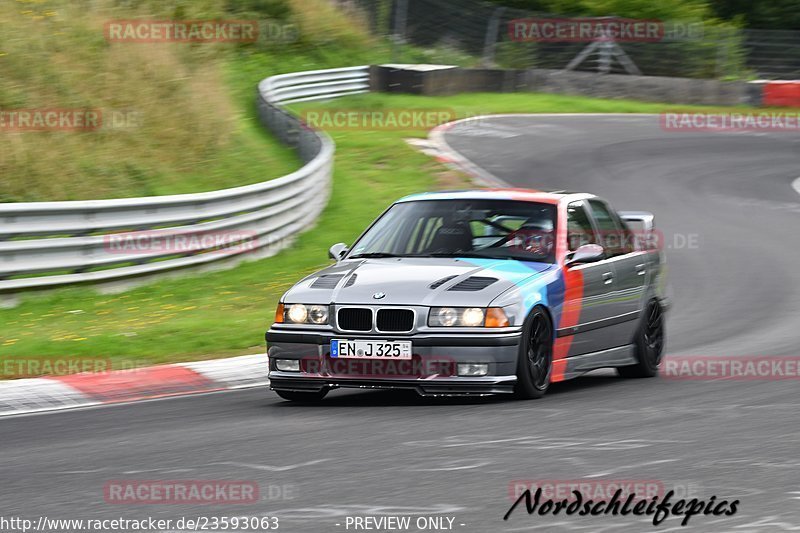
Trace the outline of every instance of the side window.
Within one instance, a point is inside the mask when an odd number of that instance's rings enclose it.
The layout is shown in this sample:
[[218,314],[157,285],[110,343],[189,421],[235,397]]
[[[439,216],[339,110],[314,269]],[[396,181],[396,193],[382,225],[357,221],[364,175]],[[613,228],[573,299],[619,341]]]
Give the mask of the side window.
[[580,201],[571,203],[567,206],[567,238],[569,251],[576,251],[581,245],[588,244],[595,244],[596,241],[593,229],[584,207],[584,202]]
[[589,200],[589,204],[594,218],[597,224],[600,236],[600,243],[606,250],[609,257],[620,255],[626,253],[623,243],[622,235],[622,231],[607,207],[604,203],[596,200]]

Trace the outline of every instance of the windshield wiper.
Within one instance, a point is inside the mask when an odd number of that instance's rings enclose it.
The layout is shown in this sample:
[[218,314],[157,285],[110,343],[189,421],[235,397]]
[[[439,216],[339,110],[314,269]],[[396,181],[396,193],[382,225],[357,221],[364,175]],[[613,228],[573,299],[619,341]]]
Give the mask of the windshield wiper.
[[385,258],[402,257],[400,255],[384,252],[366,252],[352,255],[348,257],[349,259],[362,258]]

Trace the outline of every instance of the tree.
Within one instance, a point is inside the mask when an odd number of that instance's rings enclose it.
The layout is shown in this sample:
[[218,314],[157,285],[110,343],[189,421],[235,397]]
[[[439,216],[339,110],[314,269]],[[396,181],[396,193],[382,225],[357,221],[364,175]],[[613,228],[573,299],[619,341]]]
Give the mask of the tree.
[[711,0],[712,9],[719,18],[729,20],[740,18],[744,21],[746,27],[754,29],[775,29],[800,30],[800,0]]

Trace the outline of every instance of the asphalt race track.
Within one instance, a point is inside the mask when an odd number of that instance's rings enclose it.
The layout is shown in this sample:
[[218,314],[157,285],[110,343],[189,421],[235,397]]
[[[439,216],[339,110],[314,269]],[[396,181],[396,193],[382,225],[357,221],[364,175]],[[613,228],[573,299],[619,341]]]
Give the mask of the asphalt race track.
[[[520,403],[495,399],[431,400],[390,392],[333,392],[321,406],[292,405],[265,390],[248,390],[0,420],[0,493],[6,509],[24,517],[79,518],[118,517],[279,516],[281,531],[346,531],[347,516],[413,515],[454,517],[452,530],[479,533],[494,531],[656,531],[751,532],[800,531],[800,389],[796,380],[746,381],[622,380],[607,371],[555,386],[543,400]],[[661,131],[658,116],[538,117],[509,116],[456,125],[445,136],[450,146],[499,178],[516,186],[596,192],[620,209],[652,210],[666,239],[674,305],[668,322],[668,354],[692,356],[797,356],[800,337],[800,197],[791,185],[800,174],[800,135],[787,133],[686,133]],[[654,480],[682,496],[741,500],[738,513],[730,517],[696,516],[682,529],[679,518],[669,518],[656,530],[649,518],[528,516],[521,507],[505,523],[502,518],[510,505],[509,484],[516,480],[574,480],[579,479]],[[258,481],[263,501],[254,505],[110,505],[103,500],[103,484],[118,479],[225,479]]]

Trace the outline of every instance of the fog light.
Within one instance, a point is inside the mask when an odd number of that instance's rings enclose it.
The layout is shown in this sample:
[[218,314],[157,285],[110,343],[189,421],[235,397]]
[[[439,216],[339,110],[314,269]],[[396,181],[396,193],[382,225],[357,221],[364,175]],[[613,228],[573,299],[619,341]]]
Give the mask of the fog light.
[[326,306],[318,305],[312,305],[309,309],[308,317],[312,323],[317,324],[326,324],[328,320],[328,309]]
[[459,363],[457,366],[457,370],[458,376],[484,376],[488,374],[489,366],[488,364],[469,363]]
[[300,372],[300,360],[296,360],[276,359],[276,366],[277,370],[281,371],[290,372]]
[[458,318],[458,313],[455,309],[451,308],[439,308],[435,310],[435,315],[433,323],[430,325],[439,326],[443,326],[448,327],[456,325]]

